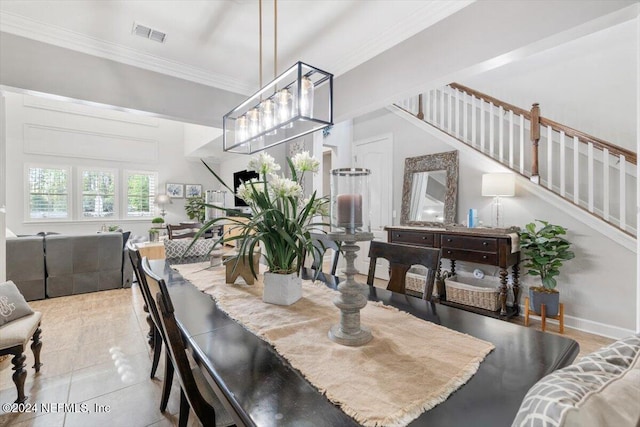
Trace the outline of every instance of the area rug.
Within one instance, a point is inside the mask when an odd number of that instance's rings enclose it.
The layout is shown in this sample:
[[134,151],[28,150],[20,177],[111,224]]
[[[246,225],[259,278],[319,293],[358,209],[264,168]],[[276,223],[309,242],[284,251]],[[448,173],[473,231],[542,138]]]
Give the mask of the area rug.
[[290,306],[279,306],[263,303],[261,276],[252,287],[244,284],[227,285],[223,268],[210,269],[208,263],[175,266],[181,275],[201,290],[213,296],[219,307],[249,330],[269,343],[331,401],[363,426],[403,426],[443,401],[475,374],[481,362],[495,346],[490,343],[420,319],[392,307],[370,302],[361,312],[361,323],[371,328],[374,339],[363,347],[346,347],[330,341],[327,336],[330,326],[339,322],[339,310],[332,304],[337,292],[319,282],[303,281],[303,298]]

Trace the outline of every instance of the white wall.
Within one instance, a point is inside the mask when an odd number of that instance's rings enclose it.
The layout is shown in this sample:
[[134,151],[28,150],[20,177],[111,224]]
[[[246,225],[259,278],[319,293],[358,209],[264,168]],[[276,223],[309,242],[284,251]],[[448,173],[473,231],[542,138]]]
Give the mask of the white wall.
[[[635,329],[635,307],[636,253],[623,247],[543,200],[525,190],[525,186],[519,185],[514,198],[504,199],[506,224],[521,226],[536,219],[544,219],[568,228],[568,238],[572,243],[577,257],[565,265],[559,278],[561,297],[566,306],[567,325],[610,336],[626,336]],[[397,171],[393,179],[393,206],[397,213],[394,224],[399,224],[404,164],[405,158],[452,150],[454,148],[412,125],[386,110],[380,110],[354,120],[354,140],[360,140],[392,131],[394,142],[393,168]],[[481,197],[481,174],[488,172],[503,171],[503,167],[481,155],[460,151],[457,222],[462,223],[469,208],[478,208],[480,220],[490,223],[490,198]],[[460,263],[459,271],[468,272],[479,266],[487,275],[498,277],[498,268]],[[531,277],[523,276],[520,283],[526,287],[535,282]],[[524,295],[519,303],[524,303]]]
[[[25,165],[29,163],[113,168],[119,170],[119,185],[122,186],[122,170],[145,170],[158,172],[159,185],[158,192],[163,194],[166,182],[177,183],[202,184],[204,190],[210,189],[213,184],[206,169],[196,161],[191,162],[184,160],[184,129],[181,123],[152,117],[130,115],[125,113],[13,93],[7,93],[6,105],[7,157],[7,226],[17,234],[32,234],[42,231],[52,231],[71,234],[97,232],[103,223],[117,225],[138,235],[146,236],[151,220],[114,219],[93,221],[35,222],[28,221],[25,209]],[[172,204],[166,206],[168,223],[175,223],[189,219],[184,210],[184,199],[174,199]]]
[[6,281],[6,240],[5,236],[6,218],[5,212],[6,196],[6,152],[5,148],[6,144],[5,107],[5,99],[4,92],[0,91],[0,282]]

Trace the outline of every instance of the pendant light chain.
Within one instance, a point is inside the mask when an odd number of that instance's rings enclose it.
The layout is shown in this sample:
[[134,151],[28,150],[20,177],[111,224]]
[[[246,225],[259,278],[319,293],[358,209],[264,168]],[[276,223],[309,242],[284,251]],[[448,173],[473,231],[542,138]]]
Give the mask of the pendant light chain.
[[277,32],[278,28],[277,19],[277,0],[274,0],[274,80],[277,76]]
[[262,16],[262,0],[259,0],[259,87],[262,88],[263,86],[263,39]]

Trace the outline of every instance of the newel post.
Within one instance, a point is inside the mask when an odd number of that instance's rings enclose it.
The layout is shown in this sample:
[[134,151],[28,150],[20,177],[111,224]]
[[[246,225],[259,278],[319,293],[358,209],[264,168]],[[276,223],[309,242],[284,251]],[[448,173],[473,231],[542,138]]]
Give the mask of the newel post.
[[538,147],[540,136],[540,111],[538,103],[534,103],[531,108],[530,112],[531,116],[530,123],[530,137],[532,144],[532,157],[531,176],[530,180],[535,183],[539,185],[539,177],[538,154]]

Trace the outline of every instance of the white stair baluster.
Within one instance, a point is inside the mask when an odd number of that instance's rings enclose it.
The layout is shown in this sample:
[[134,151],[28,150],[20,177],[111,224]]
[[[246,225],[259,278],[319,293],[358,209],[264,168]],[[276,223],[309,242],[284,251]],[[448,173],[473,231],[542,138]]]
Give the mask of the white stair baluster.
[[514,161],[514,113],[511,109],[509,112],[509,167],[513,169]]
[[589,142],[587,152],[588,150],[588,155],[587,159],[588,163],[587,167],[588,169],[588,208],[589,212],[594,213],[594,160],[593,143]]
[[468,96],[466,92],[463,92],[463,130],[462,134],[463,136],[463,140],[467,143],[469,142],[468,131],[468,102],[467,98]]
[[609,163],[610,156],[608,148],[603,148],[603,162],[602,160],[603,167],[603,173],[602,180],[603,184],[602,188],[603,198],[603,218],[607,221],[609,221],[610,210],[609,189],[610,170]]
[[573,180],[574,178],[573,199],[575,204],[578,205],[580,204],[579,193],[579,146],[579,140],[577,136],[573,136],[573,156],[574,168],[573,170],[574,174]]
[[560,131],[560,181],[561,179],[560,186],[560,192],[561,196],[565,197],[566,189],[566,152],[565,135],[565,131]]
[[485,131],[486,127],[485,120],[485,101],[481,99],[480,102],[480,142],[481,152],[485,154]]
[[620,208],[619,215],[620,219],[619,226],[622,230],[626,230],[626,160],[625,156],[621,154],[620,157],[619,168],[619,172]]
[[460,98],[461,92],[457,89],[455,89],[455,136],[460,139]]
[[500,106],[498,111],[499,117],[498,116],[499,134],[499,161],[504,164],[504,110],[502,106]]
[[552,163],[553,143],[553,130],[551,126],[547,126],[547,166],[546,164],[547,170],[547,187],[553,191],[553,167]]
[[520,174],[524,174],[524,161],[525,139],[525,118],[523,115],[519,115],[520,138],[519,150],[520,154],[519,165]]
[[[453,134],[454,126],[453,128],[454,112],[454,96],[452,92],[449,92],[448,103],[448,130],[449,134]],[[450,91],[452,90],[451,88]]]
[[444,118],[445,104],[444,100],[445,94],[444,90],[440,90],[442,91],[439,91],[440,100],[439,119],[439,126],[441,130],[445,130],[445,128],[444,123],[445,125]]
[[490,101],[489,106],[489,153],[490,157],[494,157],[494,135],[494,118],[493,114],[494,106]]
[[425,93],[425,102],[426,106],[425,111],[425,116],[424,120],[430,123],[432,122],[431,117],[431,111],[432,113],[431,107],[432,91],[430,90]]
[[476,110],[476,99],[474,95],[471,95],[471,146],[476,147],[477,138],[476,134],[477,130],[476,115],[477,117]]

